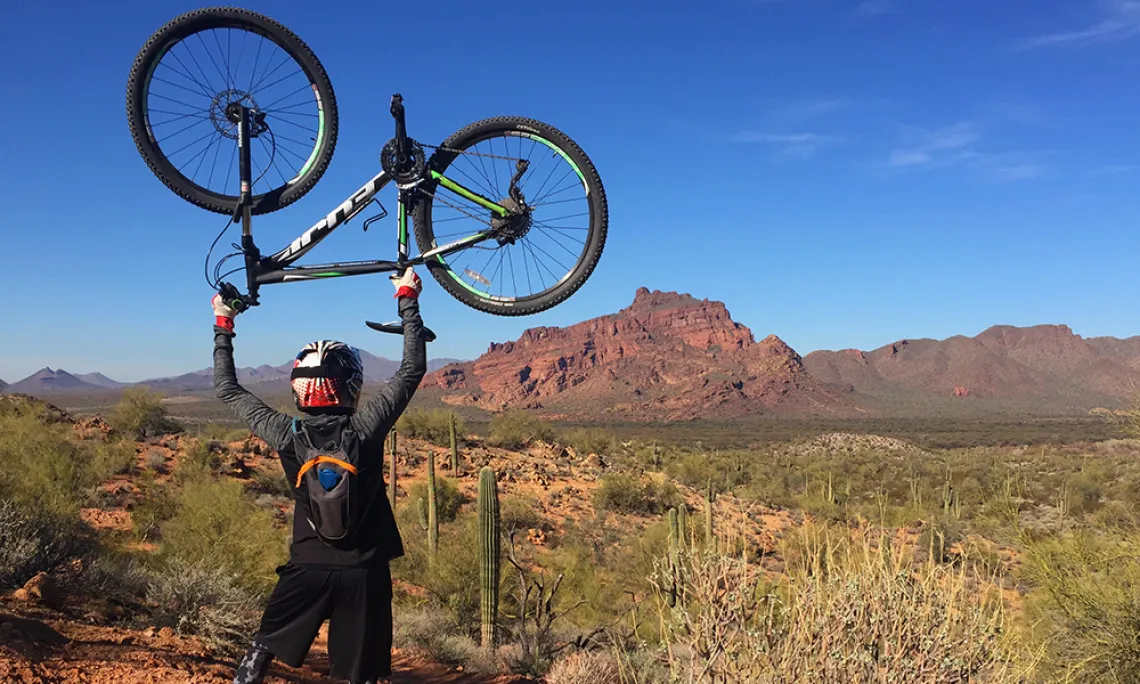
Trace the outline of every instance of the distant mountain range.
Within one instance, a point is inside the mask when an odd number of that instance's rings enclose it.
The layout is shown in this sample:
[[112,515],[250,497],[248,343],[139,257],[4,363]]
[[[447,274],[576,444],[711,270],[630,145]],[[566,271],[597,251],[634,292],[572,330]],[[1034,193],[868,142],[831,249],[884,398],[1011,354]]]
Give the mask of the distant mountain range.
[[1140,390],[1140,338],[1083,338],[1064,325],[994,326],[974,337],[900,340],[871,351],[817,351],[802,357],[773,334],[757,341],[748,327],[733,321],[723,303],[641,288],[626,309],[563,328],[544,327],[527,330],[515,341],[493,344],[477,359],[444,367],[425,378],[423,388],[440,394],[443,401],[497,410],[514,407],[533,408],[570,416],[648,420],[734,417],[767,413],[859,416],[895,415],[953,408],[1070,411],[1119,404]]
[[[449,404],[474,406],[493,411],[516,407],[587,419],[684,420],[698,418],[732,418],[764,414],[855,416],[885,416],[948,410],[1067,412],[1122,405],[1140,391],[1140,338],[1082,337],[1065,325],[994,326],[973,337],[959,335],[942,340],[924,338],[899,340],[873,350],[815,351],[803,357],[774,334],[757,340],[749,328],[733,320],[723,303],[677,293],[639,289],[627,308],[566,327],[537,327],[525,331],[517,340],[493,344],[475,360],[432,359],[421,390]],[[38,395],[64,391],[101,392],[128,386],[99,373],[77,374],[46,368],[2,390]],[[286,391],[291,362],[238,369],[239,381],[264,391]],[[213,370],[209,368],[175,377],[155,378],[138,383],[172,394],[213,390]],[[367,383],[381,381],[393,375],[400,362],[362,352]]]
[[[36,395],[65,391],[92,392],[113,390],[131,386],[146,386],[165,392],[187,392],[213,389],[213,367],[177,376],[150,379],[135,383],[126,383],[115,381],[101,373],[73,374],[61,369],[46,367],[28,377],[9,385],[0,380],[0,391]],[[280,384],[282,390],[286,389],[293,361],[276,366],[266,365],[236,369],[239,382],[264,388],[269,385]],[[366,382],[379,382],[393,376],[401,362],[377,356],[362,350],[361,355],[364,362]],[[458,361],[451,358],[428,359],[428,370],[430,371]]]

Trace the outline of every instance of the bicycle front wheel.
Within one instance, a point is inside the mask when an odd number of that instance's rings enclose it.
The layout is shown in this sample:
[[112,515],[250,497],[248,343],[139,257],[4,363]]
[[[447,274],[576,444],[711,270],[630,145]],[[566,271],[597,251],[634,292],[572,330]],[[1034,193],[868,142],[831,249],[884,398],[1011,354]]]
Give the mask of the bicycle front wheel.
[[131,133],[139,152],[153,173],[173,192],[197,206],[219,213],[232,213],[240,197],[237,124],[226,114],[229,106],[239,104],[264,117],[264,127],[255,127],[250,146],[253,205],[252,214],[266,214],[293,203],[313,188],[331,161],[338,133],[338,117],[334,92],[325,70],[308,46],[287,28],[268,17],[243,9],[224,7],[191,11],[170,21],[151,36],[135,58],[128,82],[126,106]]
[[[518,206],[511,194],[512,180],[524,199],[523,220],[510,228],[501,240],[491,239],[448,255],[430,258],[425,265],[444,289],[461,302],[480,311],[503,316],[522,316],[550,309],[574,294],[593,273],[604,247],[608,226],[608,210],[605,192],[594,164],[574,141],[557,129],[543,122],[521,117],[496,117],[473,123],[450,136],[430,157],[427,169],[504,206]],[[484,231],[495,224],[498,218],[460,192],[448,189],[438,178],[431,177],[420,186],[422,194],[414,212],[416,242],[423,252]],[[521,171],[519,161],[528,162]]]

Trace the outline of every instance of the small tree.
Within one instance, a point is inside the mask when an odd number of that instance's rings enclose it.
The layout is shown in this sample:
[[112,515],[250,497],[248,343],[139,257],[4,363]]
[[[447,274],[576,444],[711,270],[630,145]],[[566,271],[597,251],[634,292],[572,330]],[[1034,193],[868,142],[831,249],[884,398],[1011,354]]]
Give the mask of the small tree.
[[117,431],[125,436],[137,439],[173,432],[182,432],[182,426],[169,417],[166,409],[161,403],[162,395],[145,387],[133,387],[125,390],[121,399],[115,406],[107,417],[109,424]]

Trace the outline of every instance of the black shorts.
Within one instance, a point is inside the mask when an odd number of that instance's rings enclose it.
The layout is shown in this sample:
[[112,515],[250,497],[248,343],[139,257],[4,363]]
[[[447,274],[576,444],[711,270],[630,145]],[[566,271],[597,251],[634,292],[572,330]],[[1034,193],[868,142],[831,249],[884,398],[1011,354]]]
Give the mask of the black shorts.
[[299,667],[303,662],[324,621],[329,620],[328,645],[331,677],[360,682],[391,675],[392,615],[392,585],[388,563],[380,562],[369,568],[351,569],[330,569],[284,565],[277,569],[279,580],[269,599],[258,635],[260,640],[278,660],[292,667]]

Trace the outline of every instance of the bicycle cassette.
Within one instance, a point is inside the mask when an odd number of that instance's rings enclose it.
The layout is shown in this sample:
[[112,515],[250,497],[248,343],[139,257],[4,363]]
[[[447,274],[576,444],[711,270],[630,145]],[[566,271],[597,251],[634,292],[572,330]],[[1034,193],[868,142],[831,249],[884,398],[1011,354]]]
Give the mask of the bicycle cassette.
[[410,183],[420,179],[426,167],[424,150],[420,144],[410,138],[407,139],[406,156],[400,159],[397,150],[397,142],[395,137],[386,143],[381,153],[381,167],[387,173],[398,183]]

